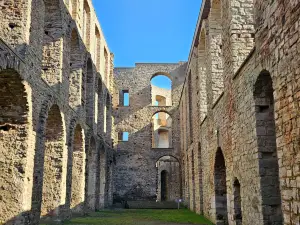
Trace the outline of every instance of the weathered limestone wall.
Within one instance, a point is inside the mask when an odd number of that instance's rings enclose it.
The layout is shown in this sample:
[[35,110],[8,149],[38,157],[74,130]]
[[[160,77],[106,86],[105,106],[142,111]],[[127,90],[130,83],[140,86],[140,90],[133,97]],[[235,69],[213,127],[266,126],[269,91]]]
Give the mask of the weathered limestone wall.
[[[115,68],[114,73],[115,87],[115,92],[113,98],[113,107],[114,105],[113,115],[115,119],[115,132],[129,132],[129,142],[116,142],[116,164],[114,181],[115,185],[115,200],[156,200],[157,188],[157,173],[156,162],[163,156],[169,155],[179,159],[180,146],[179,113],[177,109],[183,82],[183,76],[185,69],[185,63],[171,64],[162,64],[140,63],[133,68]],[[161,111],[166,112],[172,117],[172,148],[162,149],[152,148],[152,118],[155,113]],[[172,106],[152,106],[151,91],[151,79],[156,75],[167,75],[172,81]],[[123,90],[128,90],[130,97],[130,106],[126,107],[119,105],[119,93]],[[178,176],[178,174],[173,174],[170,176]]]
[[[5,191],[0,191],[0,223],[11,224],[40,224],[40,216],[44,219],[59,220],[71,216],[71,212],[82,213],[86,210],[94,210],[112,204],[112,178],[114,163],[111,134],[103,131],[104,123],[104,107],[107,99],[111,100],[113,85],[112,67],[113,56],[109,51],[91,2],[86,0],[55,1],[22,0],[18,1],[2,1],[0,15],[0,84],[1,88],[0,107],[0,165],[1,170],[0,185]],[[106,115],[108,123],[112,120],[111,107],[109,104]],[[85,20],[83,15],[84,7],[89,9]],[[88,120],[93,123],[87,124]]]
[[[182,183],[185,201],[192,210],[205,215],[218,224],[295,224],[299,224],[298,195],[298,161],[300,125],[299,108],[300,85],[299,62],[299,20],[300,6],[298,2],[288,1],[255,1],[217,0],[203,2],[188,64],[185,82],[180,102]],[[215,63],[217,54],[223,64],[222,78],[224,87],[223,92],[217,92],[212,79],[219,70]],[[221,44],[215,40],[216,36],[211,31],[216,31],[216,18],[222,14],[220,32],[222,43],[218,50],[214,43]],[[215,11],[220,3],[219,12]]]

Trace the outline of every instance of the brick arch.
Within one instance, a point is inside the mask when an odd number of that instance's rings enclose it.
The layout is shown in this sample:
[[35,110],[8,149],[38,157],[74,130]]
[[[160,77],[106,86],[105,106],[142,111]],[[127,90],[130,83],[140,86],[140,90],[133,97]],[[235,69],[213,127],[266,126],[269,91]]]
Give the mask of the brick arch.
[[62,51],[61,45],[63,34],[63,27],[62,8],[60,0],[44,0],[45,11],[44,12],[44,19],[43,42],[43,52],[46,52],[48,54],[43,54],[42,67],[42,76],[45,81],[51,86],[56,85],[62,81],[61,71],[60,70],[61,60],[61,56],[56,53]]
[[236,176],[234,179],[233,186],[234,210],[234,220],[236,223],[236,225],[242,225],[242,207],[241,190],[241,185],[239,180]]
[[6,201],[0,201],[0,208],[4,213],[0,214],[0,221],[5,223],[9,221],[15,223],[25,223],[21,214],[25,208],[29,208],[28,202],[30,202],[31,196],[32,176],[31,172],[33,168],[31,167],[32,161],[29,159],[34,155],[34,151],[31,147],[34,140],[32,122],[32,114],[31,87],[21,77],[17,71],[12,69],[2,69],[0,72],[0,129],[0,153],[1,157],[5,162],[2,161],[0,169],[1,176],[0,181],[2,187],[0,193],[0,198]]
[[166,72],[157,72],[155,73],[151,76],[150,81],[157,76],[161,75],[164,76],[168,77],[172,82],[173,80],[172,79],[172,75],[171,77],[170,73]]
[[227,194],[226,173],[226,164],[224,156],[221,148],[218,148],[215,155],[214,170],[214,185],[215,197],[216,223],[219,224],[219,223],[228,224],[228,220],[227,199]]
[[84,181],[85,171],[85,138],[84,125],[80,122],[78,117],[76,116],[71,119],[69,126],[68,141],[68,163],[67,170],[66,193],[66,208],[70,208],[72,212],[79,213],[83,212],[84,192],[84,185],[85,179]]
[[206,88],[207,74],[207,61],[206,63],[207,55],[207,44],[206,31],[204,27],[202,27],[201,32],[199,36],[198,55],[198,65],[199,65],[198,69],[198,73],[197,86],[199,89],[199,110],[201,122],[204,119],[207,113],[207,92]]
[[100,136],[103,132],[103,125],[104,117],[103,119],[104,114],[103,109],[104,111],[104,102],[103,95],[104,97],[103,90],[103,83],[100,75],[96,77],[98,77],[97,84],[96,97],[97,95],[96,108],[95,113],[97,113],[97,132]]
[[94,211],[96,208],[97,193],[96,192],[97,175],[98,163],[99,162],[98,158],[99,154],[98,155],[97,148],[96,139],[93,135],[89,139],[88,144],[86,147],[86,166],[85,171],[86,169],[85,182],[85,203],[86,209]]
[[82,49],[80,45],[80,40],[79,35],[76,29],[73,29],[71,33],[70,42],[70,66],[69,87],[69,103],[72,108],[75,108],[80,106],[82,101],[82,54]]
[[104,118],[104,131],[109,139],[112,127],[112,118],[111,120],[112,112],[112,107],[111,103],[112,103],[111,97],[108,91],[107,89],[105,100]]
[[85,140],[84,131],[79,123],[77,124],[75,128],[73,140],[72,157],[72,173],[71,200],[71,204],[70,204],[72,212],[82,212],[83,208],[82,208],[84,200],[85,178],[84,180],[85,170],[85,159],[86,161],[85,151],[84,138]]
[[[157,183],[156,187],[157,199],[159,201],[173,201],[180,198],[181,196],[181,192],[180,185],[181,181],[180,170],[180,163],[177,157],[175,157],[171,155],[165,155],[161,157],[156,161],[156,168],[157,172],[156,177]],[[162,174],[163,171],[166,171],[166,174]],[[166,175],[165,177],[161,175]]]
[[[45,216],[56,217],[59,213],[59,209],[57,206],[65,203],[66,196],[65,195],[66,188],[67,158],[66,136],[64,116],[59,107],[56,99],[50,95],[44,101],[41,106],[37,128],[37,138],[35,148],[36,153],[34,157],[34,171],[33,182],[35,185],[33,186],[32,209],[34,215],[33,221],[39,224],[39,221],[41,214]],[[60,168],[61,173],[59,178],[55,178],[56,182],[52,187],[42,184],[54,180],[54,175],[51,171],[52,166]],[[48,190],[57,196],[51,195],[48,200],[42,198]],[[50,198],[59,198],[59,201],[52,202]],[[56,165],[50,165],[52,162],[57,163]],[[49,160],[49,158],[54,159],[56,160]],[[55,153],[51,154],[53,150]]]
[[94,122],[95,102],[95,78],[93,64],[91,58],[88,58],[86,64],[86,121],[88,125],[92,127],[92,126]]
[[104,208],[105,204],[105,193],[106,175],[106,171],[107,159],[105,146],[103,142],[101,141],[98,147],[98,151],[100,155],[100,180],[99,178],[100,184],[100,195],[99,204],[100,202],[99,208]]
[[[276,140],[276,132],[274,106],[275,107],[273,91],[273,83],[271,75],[269,71],[263,70],[259,75],[255,83],[253,95],[255,104],[256,131],[257,139],[257,145],[259,157],[258,161],[259,167],[260,186],[262,199],[262,212],[264,221],[281,224],[283,220],[280,189],[279,174],[279,170]],[[271,194],[269,190],[273,190]]]
[[151,118],[152,141],[152,148],[171,148],[173,143],[173,137],[172,139],[173,133],[173,120],[171,115],[167,112],[163,110],[160,110],[155,113]]

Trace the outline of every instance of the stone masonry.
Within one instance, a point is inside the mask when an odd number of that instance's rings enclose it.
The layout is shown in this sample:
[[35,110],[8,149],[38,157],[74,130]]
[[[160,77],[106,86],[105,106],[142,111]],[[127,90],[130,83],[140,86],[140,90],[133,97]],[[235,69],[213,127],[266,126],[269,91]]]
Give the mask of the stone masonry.
[[113,56],[109,51],[99,23],[90,0],[1,0],[0,5],[0,154],[0,224],[40,224],[40,220],[59,220],[69,218],[73,213],[81,214],[111,205],[113,185],[112,177],[114,164],[112,140],[112,109],[111,104],[113,85]]
[[[134,68],[114,68],[115,91],[113,98],[113,115],[115,119],[115,129],[116,133],[123,132],[129,132],[129,138],[128,142],[118,141],[115,146],[116,152],[116,162],[114,182],[115,186],[115,201],[151,200],[155,201],[159,198],[158,193],[158,174],[159,168],[155,166],[162,156],[171,156],[177,160],[178,164],[177,169],[169,170],[169,177],[174,177],[179,176],[179,161],[180,145],[179,116],[178,105],[184,79],[183,75],[186,67],[186,63],[168,64],[142,63],[137,63]],[[157,148],[153,144],[154,133],[152,119],[156,113],[169,114],[171,121],[171,142],[168,148]],[[151,79],[158,75],[164,75],[170,78],[172,84],[171,97],[168,91],[151,85]],[[124,106],[120,103],[120,94],[124,90],[129,91],[130,106]],[[161,104],[155,105],[155,96],[162,96],[166,98],[165,104]],[[180,197],[180,182],[175,182],[178,189],[174,195],[168,200],[173,200]],[[171,187],[172,183],[167,185]]]
[[201,9],[187,66],[184,85],[180,101],[181,139],[181,157],[183,198],[190,209],[207,217],[217,224],[273,224],[300,224],[299,191],[300,113],[300,41],[299,37],[300,9],[300,1],[230,0],[203,0]]
[[[181,197],[189,208],[199,214],[203,214],[218,225],[300,225],[300,37],[300,0],[203,0],[188,61],[176,63],[137,63],[131,68],[113,68],[114,55],[110,52],[90,0],[0,0],[0,224],[35,224],[56,222],[111,206],[115,203],[133,201],[173,201]],[[152,85],[150,80],[160,75],[168,77],[172,83],[171,91]],[[125,107],[124,94],[129,94],[129,105]],[[125,133],[129,134],[128,140],[124,140]]]

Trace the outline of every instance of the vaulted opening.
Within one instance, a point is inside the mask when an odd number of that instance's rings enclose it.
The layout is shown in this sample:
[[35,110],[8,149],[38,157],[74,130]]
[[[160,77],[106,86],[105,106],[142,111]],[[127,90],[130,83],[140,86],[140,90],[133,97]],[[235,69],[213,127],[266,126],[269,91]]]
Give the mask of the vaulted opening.
[[24,82],[16,71],[11,69],[0,71],[0,153],[1,157],[0,168],[0,181],[1,185],[0,198],[0,211],[3,212],[0,217],[1,222],[5,223],[14,216],[22,212],[23,208],[26,207],[23,202],[23,194],[27,201],[25,202],[30,202],[31,195],[26,195],[26,190],[30,188],[28,186],[30,180],[27,173],[28,168],[26,164],[27,158],[32,153],[29,147],[29,138],[31,127],[30,110],[29,103],[31,105],[29,87]]
[[242,225],[242,213],[241,204],[242,206],[241,199],[241,187],[240,183],[238,179],[235,179],[233,187],[234,201],[234,219],[236,223],[234,224],[238,225]]
[[168,113],[164,112],[158,112],[153,115],[152,120],[152,148],[171,148],[172,146],[172,119],[170,115]]
[[254,97],[255,105],[256,127],[257,141],[259,157],[259,172],[261,179],[261,184],[262,206],[264,221],[268,221],[274,224],[281,224],[283,219],[282,218],[281,199],[279,177],[279,170],[276,143],[276,136],[274,112],[274,101],[272,79],[270,73],[267,71],[262,71],[259,76],[255,84]]
[[43,45],[43,49],[44,55],[43,53],[42,70],[42,76],[49,85],[54,85],[62,81],[60,65],[61,65],[61,57],[56,53],[62,51],[61,47],[62,35],[62,20],[60,2],[59,0],[45,0],[44,3],[45,7],[44,26]]
[[112,126],[111,109],[111,100],[109,95],[107,92],[106,99],[106,103],[104,113],[105,111],[104,116],[104,120],[105,118],[104,125],[104,132],[109,135],[110,135],[111,130]]
[[86,91],[86,120],[88,125],[91,126],[93,125],[94,119],[94,110],[95,106],[94,95],[94,89],[95,83],[93,71],[93,67],[91,59],[88,59],[87,64],[87,72]]
[[97,105],[95,112],[96,110],[97,116],[97,130],[98,134],[104,133],[103,132],[103,117],[104,111],[103,113],[104,107],[103,102],[103,86],[101,78],[98,78],[97,91],[96,95],[97,95]]
[[83,29],[84,41],[86,45],[88,52],[90,49],[90,41],[91,23],[91,13],[89,5],[87,0],[84,0],[83,18]]
[[180,194],[180,169],[179,162],[175,157],[168,155],[164,156],[163,156],[157,160],[156,164],[157,174],[157,201],[174,201],[179,198],[181,197]]
[[64,130],[64,124],[61,112],[57,105],[53,105],[48,112],[48,116],[46,121],[45,134],[45,138],[44,161],[42,201],[41,216],[59,216],[59,206],[64,204],[65,199],[66,181],[66,168],[67,154]]
[[97,26],[95,28],[95,38],[96,36],[95,45],[95,60],[96,66],[98,71],[100,71],[100,61],[101,45],[101,38],[99,30]]
[[78,213],[82,211],[82,204],[84,201],[85,179],[84,180],[85,174],[85,162],[86,158],[85,155],[84,134],[83,130],[80,125],[77,125],[75,129],[73,145],[72,158],[72,179],[71,200],[71,206],[72,212],[78,212]]
[[228,224],[227,205],[227,196],[226,175],[226,169],[224,156],[221,149],[219,147],[216,154],[214,169],[214,177],[215,197],[215,202],[216,216],[217,224]]
[[165,74],[157,73],[151,78],[151,90],[152,102],[152,106],[172,106],[172,82],[169,74]]
[[82,93],[81,95],[82,87],[82,71],[81,54],[78,35],[76,30],[74,29],[71,34],[70,53],[70,66],[69,87],[69,103],[71,107],[75,108],[81,105],[82,99],[81,100]]
[[96,148],[96,143],[95,138],[91,137],[88,148],[87,152],[86,173],[87,182],[86,185],[86,202],[88,209],[93,210],[95,210],[96,204],[96,184],[97,172],[98,164],[97,166],[98,161],[97,160],[98,156]]
[[166,170],[163,170],[161,173],[161,201],[167,201],[168,199],[168,174]]

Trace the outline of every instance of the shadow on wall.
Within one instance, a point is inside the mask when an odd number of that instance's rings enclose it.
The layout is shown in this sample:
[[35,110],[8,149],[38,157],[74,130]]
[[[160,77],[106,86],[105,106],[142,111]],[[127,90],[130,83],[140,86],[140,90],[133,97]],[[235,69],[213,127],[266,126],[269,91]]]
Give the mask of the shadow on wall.
[[[21,174],[22,179],[24,178],[22,185],[18,185],[16,179],[13,181],[11,186],[19,186],[18,190],[21,194],[23,189],[31,189],[30,185],[26,186],[25,182],[27,182],[24,175],[26,172],[26,175],[30,181],[34,180],[33,189],[32,203],[31,208],[33,210],[25,211],[17,215],[21,210],[14,213],[11,209],[7,210],[10,217],[15,216],[7,221],[0,221],[0,223],[4,222],[6,224],[39,224],[39,219],[41,212],[40,205],[41,207],[42,198],[47,198],[50,194],[53,199],[62,197],[62,202],[68,202],[64,195],[65,194],[67,195],[71,193],[59,193],[60,196],[55,196],[56,193],[51,193],[47,196],[42,195],[43,187],[50,186],[53,179],[46,181],[50,183],[43,184],[44,180],[43,171],[44,164],[52,164],[49,167],[53,166],[49,173],[56,178],[61,180],[65,180],[66,178],[62,176],[61,166],[57,167],[53,164],[59,161],[66,160],[61,152],[56,152],[55,158],[52,154],[46,154],[51,156],[48,159],[44,157],[44,149],[51,151],[56,149],[51,147],[58,147],[62,150],[68,142],[68,140],[63,139],[63,136],[70,137],[69,132],[71,131],[68,129],[64,130],[65,127],[61,128],[65,122],[65,118],[59,118],[59,123],[52,123],[53,127],[47,131],[45,131],[45,127],[41,128],[40,124],[34,126],[29,128],[26,128],[29,133],[33,131],[37,133],[36,142],[32,143],[32,146],[29,146],[22,145],[22,149],[24,152],[19,162],[17,162],[19,170],[18,172]],[[45,90],[49,91],[48,95],[43,92],[45,98],[52,99],[60,99],[57,101],[62,101],[57,105],[64,105],[68,102],[64,102],[62,98],[60,98],[60,94],[69,97],[69,95],[65,95],[64,91],[69,91],[69,82],[68,75],[70,72],[70,68],[66,67],[62,71],[58,72],[63,78],[59,77],[56,81],[52,83],[46,80],[49,78],[46,74],[51,71],[53,72],[52,64],[47,64],[46,68],[44,62],[53,62],[52,59],[43,59],[42,65],[38,65],[34,70],[38,71],[37,77],[42,74],[43,79],[29,77],[26,73],[20,75],[20,80],[18,76],[18,83],[27,82],[29,87],[30,85],[34,91],[31,93],[38,93],[39,90],[34,89],[39,81],[41,85],[41,91]],[[32,26],[30,38],[30,45],[25,44],[21,44],[21,46],[26,46],[26,52],[30,52],[28,55],[32,56],[31,53],[35,51],[41,55],[43,50],[43,46],[38,46],[38,42],[35,43],[32,39],[36,38],[38,36],[43,38],[40,39],[44,39],[43,35],[50,35],[50,32],[55,29],[48,20],[52,19],[49,13],[47,16],[44,29],[39,29],[43,26],[35,22],[37,18],[41,20],[39,10],[32,10],[32,18],[36,18],[31,22]],[[49,217],[60,218],[63,216],[63,218],[68,218],[70,215],[70,207],[68,204],[55,207],[60,204],[56,202],[54,207],[48,207],[50,208],[49,212],[46,208],[47,214],[41,218],[48,219]],[[16,66],[23,69],[18,70],[19,73],[26,71],[30,72],[31,65],[27,65],[25,61],[13,50],[8,48],[5,43],[0,43],[6,46],[3,50],[1,45],[1,60],[7,58],[8,54],[12,58],[18,58],[22,65],[18,65]],[[28,111],[27,106],[30,105],[34,105],[35,100],[31,94],[27,93],[28,95],[26,99],[29,102],[24,104],[16,103],[17,106],[12,113],[13,116],[7,116],[8,120],[11,120],[12,117],[16,115],[21,118],[25,118],[25,114],[24,115],[20,112],[20,108],[24,107],[24,111]],[[26,206],[20,204],[25,204],[25,203],[18,203],[24,199],[19,199],[19,192],[18,193],[11,189],[6,189],[10,193],[14,202],[10,202],[13,204],[17,202],[19,208],[30,208],[29,201],[31,204],[31,199],[25,199],[26,200]],[[57,32],[55,38],[41,41],[44,45],[47,41],[47,45],[51,42],[53,43],[59,39],[65,39],[66,44],[71,41],[71,35],[70,37],[67,35],[63,36],[63,32]],[[55,12],[59,14],[61,10],[68,12],[66,6],[62,5],[61,1],[52,1],[47,0],[44,4],[54,3],[58,3],[59,8],[48,12],[47,13]],[[42,106],[42,111],[41,111],[39,119],[44,120],[53,119],[53,115],[51,118],[47,113],[51,110],[46,106]],[[63,58],[63,65],[69,65],[69,59],[67,58],[67,54],[69,46],[67,44],[63,46],[63,49],[57,49],[57,51],[64,53]],[[34,160],[34,164],[31,168],[24,166],[24,161],[31,160],[29,152],[31,151],[31,147],[33,150],[35,145],[35,154],[31,154],[35,156]],[[90,57],[90,54],[83,51],[81,51],[85,53],[80,56],[81,62],[81,66],[85,71],[87,70],[85,62],[86,60],[82,58]],[[45,146],[46,144],[42,140],[48,137],[49,135],[48,140],[52,140],[49,136],[55,136],[56,135],[60,136],[51,142],[53,142],[53,146],[51,146],[49,144],[47,149]],[[15,67],[13,59],[10,62],[6,59],[8,64],[2,67],[2,60],[1,61],[1,73],[3,68],[8,70]],[[64,107],[65,111],[63,113],[67,114],[66,111],[70,111],[75,116],[79,117],[75,111],[70,107]],[[13,104],[11,100],[9,104],[8,98],[1,102],[4,103],[0,107],[7,107]],[[6,171],[11,169],[8,165],[8,169],[4,167],[4,177],[14,177]],[[85,202],[80,203],[73,208],[83,208],[85,212]],[[100,75],[97,73],[96,75],[95,69],[93,69],[93,80],[95,84],[96,80],[95,77]],[[29,135],[24,132],[25,128],[22,134],[16,136],[19,138],[26,138],[23,136]],[[17,92],[22,90],[23,87],[20,84],[20,87],[16,86],[14,88]],[[86,91],[91,91],[94,96],[96,84],[91,87],[93,88]],[[13,154],[14,161],[18,160],[16,151],[12,151],[14,155]],[[40,1],[33,1],[31,6],[37,6]],[[66,32],[66,34],[71,34],[72,29],[70,26]],[[29,64],[31,60],[35,61],[34,57],[29,57],[25,60],[28,60]],[[61,113],[59,109],[54,110],[56,115]],[[28,118],[31,118],[32,112],[26,114]],[[80,38],[81,47],[84,48],[83,42]],[[0,114],[0,121],[4,118],[3,114]],[[64,190],[60,192],[65,192],[66,187],[65,186],[60,189]],[[111,99],[111,95],[108,91],[106,86],[106,91]],[[33,125],[29,122],[26,120],[26,125]],[[92,127],[88,127],[87,132],[93,129]],[[92,68],[97,68],[96,67],[93,62]],[[9,148],[2,150],[9,152]],[[7,78],[11,81],[13,81],[12,77]],[[46,134],[43,138],[41,134],[42,133]],[[26,96],[22,91],[22,97]],[[24,98],[20,98],[18,101],[16,98],[16,102],[21,100]],[[85,104],[82,104],[81,108],[84,108]],[[9,160],[7,164],[13,164]],[[38,82],[33,83],[35,78]],[[26,198],[30,198],[30,196],[25,195]],[[59,127],[55,127],[56,124],[59,124]],[[56,173],[55,168],[60,172]],[[60,182],[64,185],[69,185],[62,182]],[[36,64],[32,63],[32,66],[36,66]],[[28,80],[24,79],[24,77],[28,77]],[[30,158],[25,160],[25,156],[26,157]],[[14,49],[18,49],[17,45]],[[59,90],[59,92],[55,92],[55,90]],[[59,9],[59,12],[54,11]],[[33,172],[33,180],[32,177],[32,170]],[[52,53],[50,50],[50,57]],[[58,133],[57,128],[59,128],[59,132]],[[77,29],[73,27],[75,31]],[[69,101],[69,98],[65,100]],[[22,123],[17,121],[16,123]],[[7,201],[10,201],[8,197]],[[57,18],[62,18],[60,17],[54,17]],[[86,81],[84,79],[84,84]],[[54,157],[51,159],[52,155]],[[31,191],[25,190],[26,191],[30,192]],[[9,213],[11,211],[11,216]],[[64,87],[68,86],[68,88]],[[84,120],[83,118],[80,119]]]
[[[135,132],[130,134],[127,142],[121,141],[116,145],[116,170],[114,179],[115,185],[114,199],[114,203],[123,203],[127,201],[141,201],[139,200],[153,201],[157,201],[157,181],[158,177],[156,164],[158,160],[164,156],[169,156],[177,158],[174,148],[160,148],[162,149],[152,148],[152,126],[150,122],[147,125]],[[178,169],[178,176],[182,176],[179,173],[180,169]],[[181,195],[181,190],[179,190],[179,195]],[[141,140],[145,140],[148,139],[147,141],[138,141]]]

